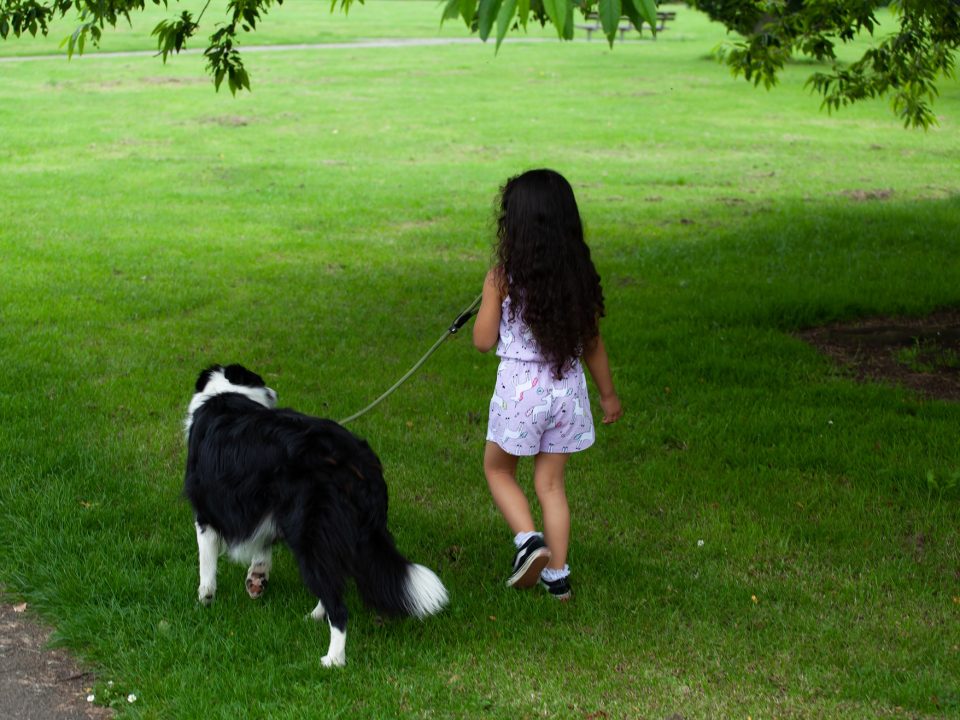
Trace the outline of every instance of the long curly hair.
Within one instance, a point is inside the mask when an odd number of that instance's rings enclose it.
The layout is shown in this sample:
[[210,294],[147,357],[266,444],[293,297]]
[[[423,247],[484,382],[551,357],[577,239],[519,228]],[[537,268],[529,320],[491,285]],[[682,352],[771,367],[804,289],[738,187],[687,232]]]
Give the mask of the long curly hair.
[[501,189],[498,221],[496,256],[511,303],[511,320],[519,312],[522,320],[531,330],[540,350],[558,378],[599,334],[599,319],[605,312],[601,282],[584,239],[582,224],[573,190],[565,178],[553,170],[535,169],[510,178]]

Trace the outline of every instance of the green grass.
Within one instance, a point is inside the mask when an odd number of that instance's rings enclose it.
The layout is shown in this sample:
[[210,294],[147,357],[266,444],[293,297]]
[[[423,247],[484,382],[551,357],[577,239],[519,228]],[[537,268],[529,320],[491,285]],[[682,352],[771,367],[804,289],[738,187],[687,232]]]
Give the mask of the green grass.
[[[589,717],[694,718],[951,717],[960,710],[960,551],[957,544],[960,407],[882,385],[856,383],[790,334],[799,327],[875,313],[913,313],[960,303],[960,86],[947,81],[937,104],[941,125],[927,133],[903,131],[882,101],[826,116],[802,87],[810,65],[791,66],[774,92],[752,90],[706,57],[724,33],[682,7],[676,25],[655,43],[507,43],[496,57],[490,44],[249,54],[253,94],[214,94],[200,58],[107,57],[5,63],[0,95],[0,456],[0,581],[57,628],[57,637],[99,670],[98,695],[119,697],[128,717]],[[408,385],[352,428],[375,446],[388,471],[392,531],[409,557],[437,569],[452,594],[450,610],[425,622],[380,621],[351,594],[347,669],[331,673],[319,667],[328,632],[301,619],[313,606],[287,553],[281,551],[268,595],[256,604],[243,593],[244,568],[222,564],[216,604],[199,608],[191,510],[180,497],[183,415],[197,370],[213,361],[239,361],[261,372],[289,406],[338,419],[362,407],[404,372],[478,291],[490,257],[493,199],[501,181],[526,167],[543,165],[564,171],[575,187],[609,306],[603,329],[626,416],[569,466],[575,600],[565,607],[538,593],[509,593],[501,584],[512,553],[508,533],[488,496],[480,465],[485,411],[496,364],[459,336],[446,344]],[[410,37],[440,17],[434,4],[368,3],[343,22],[389,26],[410,15]],[[307,42],[314,30],[295,21],[316,10],[289,0],[268,17],[287,26],[280,40]]]
[[960,370],[960,357],[956,351],[950,348],[941,347],[936,340],[922,339],[915,339],[913,345],[899,350],[896,354],[896,361],[915,372],[926,373],[934,373],[939,369]]

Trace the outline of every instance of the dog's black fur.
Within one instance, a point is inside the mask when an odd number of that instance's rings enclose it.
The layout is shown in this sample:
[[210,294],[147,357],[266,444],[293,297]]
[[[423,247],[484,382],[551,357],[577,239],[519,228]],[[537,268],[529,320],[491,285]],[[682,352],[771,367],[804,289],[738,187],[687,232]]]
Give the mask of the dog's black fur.
[[[347,610],[343,597],[346,581],[352,576],[364,601],[383,614],[424,616],[439,611],[447,599],[445,588],[431,571],[411,563],[400,554],[387,527],[388,494],[379,459],[367,443],[333,421],[311,417],[292,410],[272,408],[276,396],[255,373],[237,365],[210,367],[199,376],[188,420],[188,453],[184,489],[194,509],[201,549],[201,584],[203,580],[203,533],[213,532],[218,543],[230,550],[253,544],[253,550],[283,540],[293,553],[306,586],[320,600],[314,618],[327,617],[331,627],[331,648],[323,664],[343,665]],[[343,635],[340,648],[334,647],[335,630]]]

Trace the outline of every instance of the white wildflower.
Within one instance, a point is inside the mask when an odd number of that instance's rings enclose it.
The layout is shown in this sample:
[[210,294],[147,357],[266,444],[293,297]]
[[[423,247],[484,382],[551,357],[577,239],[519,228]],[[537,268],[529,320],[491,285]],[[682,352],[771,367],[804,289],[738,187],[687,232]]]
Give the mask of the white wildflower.
[[136,702],[137,698],[136,694],[130,693],[127,697],[127,702],[132,704],[132,703]]

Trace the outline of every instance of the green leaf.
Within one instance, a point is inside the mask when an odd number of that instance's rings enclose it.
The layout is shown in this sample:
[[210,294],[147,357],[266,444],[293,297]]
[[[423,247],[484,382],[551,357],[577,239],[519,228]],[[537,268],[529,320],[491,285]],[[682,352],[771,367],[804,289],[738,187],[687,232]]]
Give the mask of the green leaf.
[[655,0],[633,0],[637,7],[638,13],[649,25],[653,34],[656,35],[657,21],[657,5]]
[[517,5],[517,13],[520,23],[525,31],[527,28],[527,24],[530,12],[530,4],[531,0],[518,0]]
[[238,84],[240,89],[245,89],[249,91],[250,87],[249,77],[244,67],[241,65],[237,71],[238,77]]
[[643,18],[639,13],[635,4],[636,0],[622,0],[622,6],[621,8],[622,14],[627,16],[639,33],[645,20]]
[[488,38],[501,6],[502,0],[480,0],[478,15],[478,32],[481,39],[485,42]]
[[497,19],[497,29],[496,50],[498,50],[510,26],[517,7],[517,0],[503,0]]
[[558,36],[562,38],[564,35],[564,26],[567,15],[566,8],[568,4],[568,0],[543,0],[543,7],[552,24],[555,26]]
[[610,45],[612,46],[619,28],[619,23],[621,15],[621,0],[599,0],[598,10],[602,27]]
[[84,26],[80,25],[82,26],[78,26],[69,38],[68,49],[67,51],[68,59],[72,58],[76,50],[78,38],[81,37],[81,32]]
[[471,28],[474,17],[476,13],[476,0],[460,0],[460,13],[467,27]]
[[444,21],[456,19],[460,13],[460,0],[448,0],[441,21],[441,26]]

